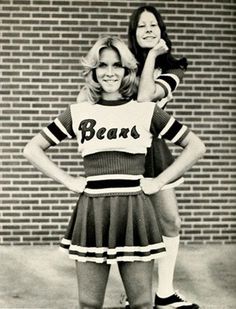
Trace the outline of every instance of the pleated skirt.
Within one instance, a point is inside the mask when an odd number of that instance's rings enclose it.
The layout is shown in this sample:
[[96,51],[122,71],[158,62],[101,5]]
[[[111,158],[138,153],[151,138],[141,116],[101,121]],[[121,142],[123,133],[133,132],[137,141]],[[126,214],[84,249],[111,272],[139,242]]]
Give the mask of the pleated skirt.
[[116,194],[93,196],[86,193],[81,194],[70,219],[67,230],[60,244],[60,248],[64,251],[68,253],[70,258],[82,262],[91,262],[112,264],[118,262],[149,261],[157,258],[165,254],[165,247],[159,230],[158,223],[153,206],[148,196],[141,192],[130,194]]

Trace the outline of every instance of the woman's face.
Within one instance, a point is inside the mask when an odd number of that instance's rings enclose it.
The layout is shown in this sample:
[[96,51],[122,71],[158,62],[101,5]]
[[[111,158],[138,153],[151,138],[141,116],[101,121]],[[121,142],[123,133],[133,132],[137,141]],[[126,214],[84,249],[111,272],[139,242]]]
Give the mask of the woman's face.
[[138,45],[142,48],[153,48],[160,40],[161,36],[161,32],[157,21],[155,16],[150,12],[146,11],[144,11],[140,16],[137,27],[136,32],[136,38]]
[[121,94],[119,92],[122,80],[124,76],[125,70],[121,63],[120,57],[116,50],[109,48],[103,48],[100,53],[99,65],[96,69],[96,75],[98,83],[100,84],[103,90],[102,95],[103,99],[112,100],[116,100],[121,98]]

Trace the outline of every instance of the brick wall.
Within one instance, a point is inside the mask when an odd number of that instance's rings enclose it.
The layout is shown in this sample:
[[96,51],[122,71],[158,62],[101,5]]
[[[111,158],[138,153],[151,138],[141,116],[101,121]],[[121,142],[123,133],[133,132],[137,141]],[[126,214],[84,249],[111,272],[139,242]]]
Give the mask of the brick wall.
[[[99,1],[7,0],[0,0],[0,12],[1,100],[1,187],[0,244],[55,244],[62,235],[77,197],[35,170],[22,156],[22,150],[27,141],[69,104],[74,103],[83,82],[80,72],[81,67],[79,61],[100,34],[118,35],[126,40],[128,17],[132,10],[142,4],[157,4],[165,20],[169,34],[173,42],[173,51],[176,56],[188,56],[189,68],[184,80],[167,109],[191,127],[206,142],[207,154],[194,168],[186,174],[186,183],[177,190],[180,211],[182,219],[182,243],[229,243],[235,241],[236,222],[235,207],[236,194],[235,185],[235,56],[235,25],[233,17],[235,6],[232,0],[221,1],[217,0],[185,1],[170,0],[145,2],[128,0]],[[49,151],[49,156],[63,168],[73,174],[82,173],[83,169],[77,151],[75,143],[63,142],[61,145]],[[175,153],[180,151],[174,148]]]

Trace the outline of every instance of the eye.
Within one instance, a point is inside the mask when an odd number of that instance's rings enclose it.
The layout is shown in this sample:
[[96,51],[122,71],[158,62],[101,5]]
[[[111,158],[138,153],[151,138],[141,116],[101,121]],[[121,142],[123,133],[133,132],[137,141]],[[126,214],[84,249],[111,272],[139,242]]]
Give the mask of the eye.
[[116,64],[115,62],[113,66],[117,68],[122,68],[122,64],[120,62],[116,62]]
[[136,27],[138,28],[142,28],[146,26],[144,24],[140,24]]
[[153,24],[150,26],[154,27],[159,26],[157,24]]
[[106,67],[106,63],[102,62],[101,61],[98,65],[99,68],[102,68]]

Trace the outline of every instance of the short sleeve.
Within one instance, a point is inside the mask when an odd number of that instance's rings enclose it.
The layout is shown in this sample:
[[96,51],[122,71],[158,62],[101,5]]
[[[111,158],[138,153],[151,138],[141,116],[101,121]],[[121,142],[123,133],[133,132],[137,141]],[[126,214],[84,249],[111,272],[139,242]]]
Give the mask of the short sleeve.
[[58,144],[62,141],[67,138],[71,139],[75,137],[75,134],[72,127],[72,120],[70,107],[69,107],[52,122],[39,133],[53,146]]
[[150,129],[152,134],[157,137],[166,139],[167,140],[175,144],[179,145],[183,139],[187,136],[190,130],[186,126],[182,124],[173,117],[157,106],[156,106],[154,110],[154,111],[151,123],[151,127]]
[[158,102],[158,106],[162,108],[163,108],[166,106],[167,102],[171,100],[173,96],[172,95],[172,94],[177,88],[184,75],[184,71],[181,69],[173,69],[160,74],[160,75],[155,78],[155,83],[159,85],[159,86],[163,88],[165,95],[163,99]]

